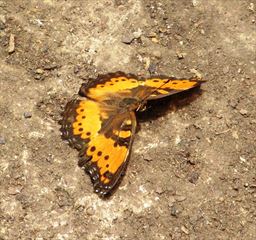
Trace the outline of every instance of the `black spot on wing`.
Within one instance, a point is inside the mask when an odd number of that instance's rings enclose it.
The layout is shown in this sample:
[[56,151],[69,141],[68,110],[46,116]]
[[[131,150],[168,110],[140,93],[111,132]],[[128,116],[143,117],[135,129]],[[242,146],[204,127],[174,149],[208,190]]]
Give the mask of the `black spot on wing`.
[[[73,132],[73,124],[76,120],[77,113],[76,110],[79,106],[80,102],[80,100],[76,99],[74,99],[72,100],[66,104],[64,111],[62,114],[62,118],[59,122],[59,123],[61,126],[60,130],[61,132],[61,136],[63,140],[67,140],[70,146],[79,150],[81,150],[85,144],[86,145],[88,143],[88,139],[81,139],[79,135],[74,135]],[[84,129],[80,128],[79,127],[79,131],[81,131]]]
[[103,176],[111,181],[109,183],[105,184],[104,183],[100,181],[101,176],[100,174],[100,170],[97,165],[98,164],[88,161],[83,167],[84,171],[90,176],[92,184],[93,184],[94,192],[98,194],[99,196],[100,197],[104,199],[110,197],[111,195],[115,190],[119,184],[124,174],[123,174],[126,168],[126,164],[125,164],[119,169],[117,173],[113,174],[108,171],[105,172]]

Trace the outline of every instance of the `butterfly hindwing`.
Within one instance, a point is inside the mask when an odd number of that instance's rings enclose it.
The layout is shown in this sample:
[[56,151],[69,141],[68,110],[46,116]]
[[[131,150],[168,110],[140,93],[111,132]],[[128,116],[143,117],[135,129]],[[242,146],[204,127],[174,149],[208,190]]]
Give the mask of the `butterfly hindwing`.
[[75,99],[68,103],[64,111],[61,130],[63,138],[67,140],[70,144],[72,146],[80,150],[79,155],[79,166],[84,168],[86,172],[90,175],[95,191],[102,197],[109,194],[116,185],[125,169],[130,151],[136,125],[136,121],[134,112],[125,112],[121,114],[117,114],[114,111],[115,107],[87,99],[83,100]]
[[[80,152],[80,166],[84,165],[85,170],[91,177],[92,182],[96,193],[103,197],[109,195],[111,191],[115,188],[125,170],[130,152],[135,130],[136,122],[135,118],[134,113],[125,113],[123,117],[117,116],[118,119],[113,119],[113,122],[117,120],[114,124],[110,123],[110,126],[106,126],[106,131],[101,131],[98,135],[91,139],[86,150]],[[117,121],[118,123],[116,126]]]

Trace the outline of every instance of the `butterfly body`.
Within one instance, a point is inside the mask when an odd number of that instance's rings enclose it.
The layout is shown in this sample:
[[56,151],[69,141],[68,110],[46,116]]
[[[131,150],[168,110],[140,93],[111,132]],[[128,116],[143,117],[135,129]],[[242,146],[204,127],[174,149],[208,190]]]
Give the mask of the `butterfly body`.
[[99,76],[97,80],[92,80],[87,84],[82,84],[78,94],[83,98],[76,98],[69,102],[66,106],[61,123],[61,129],[63,138],[69,141],[70,145],[79,150],[79,166],[84,168],[91,178],[95,191],[99,196],[104,197],[110,194],[120,180],[126,168],[134,137],[136,128],[136,122],[135,111],[143,110],[147,100],[156,99],[171,95],[200,85],[200,81],[192,79],[177,79],[164,77],[147,79],[142,80],[133,75],[118,72]]

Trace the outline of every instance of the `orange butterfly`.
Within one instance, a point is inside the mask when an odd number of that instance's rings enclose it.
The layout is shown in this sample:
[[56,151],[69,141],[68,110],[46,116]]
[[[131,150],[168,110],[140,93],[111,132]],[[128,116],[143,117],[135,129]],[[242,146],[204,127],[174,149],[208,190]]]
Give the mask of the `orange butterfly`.
[[63,139],[68,140],[71,146],[79,149],[79,166],[84,168],[91,178],[95,191],[101,197],[108,196],[117,185],[126,168],[133,141],[136,128],[136,122],[135,111],[142,110],[148,100],[158,99],[199,86],[202,82],[195,79],[179,79],[167,77],[160,77],[145,79],[139,79],[134,75],[121,72],[117,72],[104,75],[100,75],[97,79],[89,81],[89,84],[82,84],[79,93],[82,98],[75,98],[66,105],[61,123],[61,130]]

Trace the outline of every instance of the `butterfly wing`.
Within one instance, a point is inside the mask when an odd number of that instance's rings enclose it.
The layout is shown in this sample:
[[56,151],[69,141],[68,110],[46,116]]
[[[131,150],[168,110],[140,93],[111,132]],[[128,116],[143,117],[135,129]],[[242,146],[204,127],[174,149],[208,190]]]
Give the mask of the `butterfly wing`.
[[195,87],[200,86],[203,81],[200,81],[196,79],[184,79],[170,78],[165,77],[161,78],[155,78],[145,79],[145,81],[144,86],[147,87],[148,100],[161,98],[181,92]]
[[114,73],[110,73],[105,75],[99,75],[97,79],[90,80],[89,84],[82,84],[79,93],[82,96],[88,97],[99,101],[107,95],[105,94],[131,94],[131,96],[135,96],[140,98],[144,100],[146,99],[150,100],[164,97],[183,91],[188,90],[195,87],[200,86],[203,81],[200,81],[196,79],[179,79],[171,77],[165,77],[143,78],[139,79],[134,75],[130,74],[126,74],[122,72],[118,72]]
[[122,72],[117,72],[115,73],[111,73],[103,75],[99,75],[98,78],[94,79],[89,79],[89,83],[84,83],[81,87],[79,93],[82,96],[90,98],[99,101],[103,98],[105,97],[105,95],[110,93],[113,94],[118,94],[122,93],[125,94],[129,93],[131,89],[137,88],[140,84],[140,82],[136,76],[131,74],[126,74]]
[[[89,141],[91,137],[96,135],[99,131],[101,127],[101,115],[99,105],[95,102],[87,99],[83,100],[78,99],[76,96],[74,99],[68,102],[63,113],[63,118],[61,122],[60,121],[61,126],[62,138],[68,141],[71,147],[81,150]],[[90,124],[87,123],[93,123],[93,126]]]
[[79,155],[79,166],[84,168],[86,172],[90,175],[96,194],[97,193],[102,197],[108,196],[118,183],[126,167],[136,127],[136,120],[134,112],[125,112],[121,114],[116,114],[113,110],[112,106],[106,106],[94,101],[86,99],[87,100],[75,100],[70,102],[65,109],[63,118],[61,131],[64,139],[68,140],[71,145],[72,146],[80,150]]

